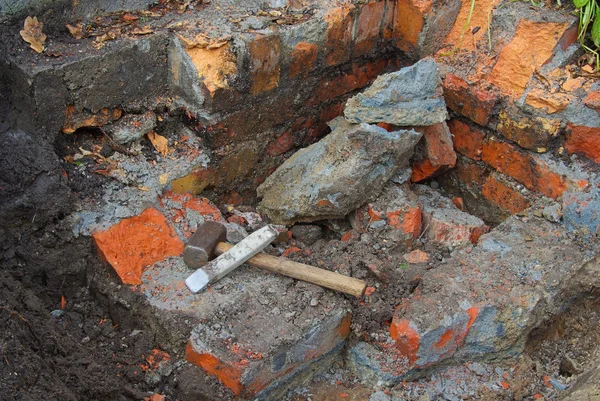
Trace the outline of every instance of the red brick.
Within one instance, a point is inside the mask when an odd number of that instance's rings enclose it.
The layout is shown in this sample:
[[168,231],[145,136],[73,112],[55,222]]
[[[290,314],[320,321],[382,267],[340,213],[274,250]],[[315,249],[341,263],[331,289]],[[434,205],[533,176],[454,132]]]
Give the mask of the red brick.
[[515,146],[495,140],[489,140],[484,143],[483,152],[483,160],[491,166],[521,183],[531,190],[542,193],[542,194],[556,199],[570,186],[576,185],[575,183],[571,183],[564,177],[552,171],[546,163],[534,155],[528,154],[523,151],[518,150]]
[[308,73],[313,67],[317,59],[318,51],[318,45],[305,42],[299,42],[294,48],[290,56],[290,64],[289,77],[294,78],[300,75],[307,77]]
[[570,153],[580,153],[599,164],[600,162],[600,128],[596,127],[577,126],[573,124],[568,124],[568,133],[565,145],[566,150]]
[[396,347],[408,360],[411,366],[415,363],[418,358],[417,355],[420,345],[420,336],[416,329],[413,328],[410,321],[405,319],[399,318],[396,312],[390,326],[390,336],[395,342]]
[[291,131],[286,131],[274,141],[270,143],[267,149],[267,153],[271,156],[275,156],[280,155],[287,152],[293,148],[294,144],[294,137]]
[[404,209],[386,212],[386,216],[388,220],[388,224],[392,227],[405,233],[412,240],[416,239],[420,233],[422,228],[422,212],[419,206],[412,207],[408,206]]
[[331,8],[324,17],[328,25],[326,36],[326,63],[330,66],[342,64],[350,59],[353,24],[353,15],[355,8],[353,5]]
[[457,119],[453,119],[448,122],[449,129],[453,136],[453,141],[455,150],[473,160],[481,160],[481,156],[484,142],[486,136],[484,132],[476,128],[474,128],[463,122]]
[[490,119],[493,115],[494,108],[498,101],[498,95],[491,90],[483,90],[469,84],[461,78],[453,74],[448,74],[443,83],[445,100],[449,108],[479,124],[485,126],[489,123]]
[[503,110],[499,113],[499,123],[497,127],[497,132],[501,135],[510,140],[517,143],[521,147],[541,153],[546,152],[549,143],[552,138],[557,136],[561,128],[561,120],[541,117],[533,117],[524,115],[515,109],[510,107]]
[[456,154],[454,150],[452,138],[450,131],[446,123],[444,122],[438,124],[422,128],[417,128],[418,131],[423,133],[425,143],[426,155],[432,166],[437,167],[441,166],[449,168],[453,167],[456,162]]
[[438,220],[432,215],[425,213],[425,219],[426,223],[429,227],[427,233],[428,239],[435,243],[448,246],[458,246],[470,243],[476,243],[481,235],[489,231],[489,227],[484,224],[478,226],[472,225],[461,225],[456,223],[450,219],[446,220]]
[[181,255],[183,251],[183,244],[165,217],[157,209],[149,208],[137,216],[125,219],[114,225],[105,231],[94,232],[92,236],[102,257],[113,267],[123,283],[136,285],[141,284],[141,278],[144,268],[168,257]]
[[522,194],[503,182],[504,181],[498,179],[497,175],[493,174],[488,177],[482,188],[482,195],[489,201],[503,210],[511,214],[514,214],[523,210],[530,206],[529,200]]
[[535,164],[536,180],[534,190],[539,192],[546,196],[556,199],[560,197],[569,187],[572,187],[566,178],[550,170],[550,169],[544,162],[539,162]]
[[271,90],[278,87],[280,76],[280,37],[276,34],[270,35],[262,35],[257,37],[249,43],[250,61],[251,94],[255,95],[262,92]]
[[315,95],[311,100],[311,104],[316,104],[330,100],[364,87],[369,83],[387,67],[387,60],[379,60],[361,65],[357,64],[353,65],[351,71],[345,73],[334,77],[325,78],[319,83],[315,89]]
[[385,3],[382,1],[364,4],[360,9],[360,13],[357,21],[356,38],[355,40],[354,55],[359,56],[366,54],[375,49],[379,40],[380,35]]
[[500,172],[508,175],[531,189],[535,189],[535,172],[531,157],[524,152],[520,151],[512,145],[498,140],[490,139],[485,142],[483,146],[482,159],[488,164]]
[[417,47],[419,36],[424,27],[426,15],[432,10],[432,0],[398,0],[396,3],[393,38],[397,39],[396,46],[404,51],[411,51]]

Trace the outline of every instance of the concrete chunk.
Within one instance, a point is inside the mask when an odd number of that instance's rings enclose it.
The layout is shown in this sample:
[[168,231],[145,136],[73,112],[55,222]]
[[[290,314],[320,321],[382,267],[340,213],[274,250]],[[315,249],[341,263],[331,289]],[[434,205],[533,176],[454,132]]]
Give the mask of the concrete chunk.
[[436,62],[425,58],[412,66],[404,68],[399,71],[379,76],[369,88],[348,100],[344,113],[347,120],[353,123],[378,123],[382,122],[400,126],[431,126],[445,121],[448,116]]
[[279,224],[290,224],[296,222],[306,222],[334,218],[341,218],[364,203],[376,198],[385,184],[395,173],[399,167],[406,165],[421,134],[411,130],[401,130],[390,133],[379,127],[366,124],[350,124],[342,120],[338,120],[333,123],[334,131],[322,140],[297,152],[274,172],[257,190],[258,196],[263,198],[259,206],[259,210],[269,216],[272,221]]

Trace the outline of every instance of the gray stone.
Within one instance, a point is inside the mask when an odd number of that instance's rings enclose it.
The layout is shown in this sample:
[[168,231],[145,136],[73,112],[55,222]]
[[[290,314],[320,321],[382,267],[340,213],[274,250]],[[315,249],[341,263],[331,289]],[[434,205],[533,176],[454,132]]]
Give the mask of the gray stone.
[[377,391],[370,396],[369,401],[391,401],[391,400],[390,396],[386,394],[382,391]]
[[356,123],[364,122],[371,123],[383,122],[399,126],[428,126],[444,122],[448,116],[436,62],[430,59],[420,61],[412,66],[404,68],[399,71],[379,76],[369,88],[348,100],[344,113],[349,122]]
[[412,130],[401,130],[390,133],[379,127],[366,124],[340,124],[338,119],[336,129],[322,140],[297,152],[282,165],[258,187],[257,194],[262,199],[258,209],[277,224],[291,224],[297,222],[305,222],[342,217],[362,204],[376,198],[385,184],[412,155],[414,147],[422,135]]
[[580,192],[563,194],[563,217],[565,228],[571,232],[576,231],[580,232],[583,236],[588,237],[600,234],[600,190],[593,188],[587,193]]
[[552,222],[556,222],[556,223],[560,222],[560,221],[562,217],[562,206],[558,203],[554,203],[554,204],[544,207],[542,214],[544,218]]
[[383,386],[387,387],[397,385],[406,377],[407,367],[407,362],[403,358],[397,359],[391,354],[385,353],[376,349],[372,344],[361,342],[349,349],[348,356],[348,360],[350,367],[359,378],[361,382],[371,385]]
[[309,246],[313,244],[322,237],[322,227],[315,225],[296,225],[290,228],[294,238],[300,241],[305,245]]
[[114,141],[119,144],[126,144],[140,139],[147,133],[155,128],[156,124],[156,115],[152,112],[148,112],[144,114],[133,114],[127,115],[110,126],[105,127],[106,131],[110,133]]
[[266,28],[268,23],[267,19],[254,16],[250,16],[240,23],[240,25],[241,29],[245,31],[250,30],[260,30]]

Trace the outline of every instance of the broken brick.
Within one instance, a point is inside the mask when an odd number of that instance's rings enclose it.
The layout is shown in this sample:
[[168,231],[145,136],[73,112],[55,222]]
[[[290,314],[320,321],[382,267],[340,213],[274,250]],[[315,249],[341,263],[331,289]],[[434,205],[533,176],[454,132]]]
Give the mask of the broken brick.
[[425,143],[426,157],[430,161],[432,166],[449,168],[454,167],[456,160],[456,154],[453,145],[452,136],[446,123],[444,122],[416,130],[423,133]]
[[434,243],[446,246],[459,246],[477,242],[478,238],[485,232],[489,231],[489,227],[480,219],[462,211],[455,206],[450,199],[446,198],[434,190],[427,186],[421,185],[416,185],[414,189],[416,193],[423,212],[423,222],[425,237]]
[[522,147],[540,153],[546,152],[551,139],[557,136],[561,128],[561,121],[558,119],[528,116],[524,115],[513,108],[508,108],[503,110],[499,114],[499,123],[497,127],[497,132],[501,135]]
[[479,124],[485,126],[489,123],[493,115],[494,108],[498,101],[498,95],[491,90],[482,90],[475,86],[470,85],[463,79],[453,74],[447,74],[445,80],[443,81],[444,95],[447,104],[449,108]]
[[501,180],[497,174],[491,174],[486,180],[482,188],[482,195],[489,201],[503,210],[511,214],[514,214],[523,210],[530,206],[530,201],[522,194]]
[[290,343],[280,342],[278,349],[271,349],[266,343],[264,349],[251,349],[247,348],[252,341],[240,339],[238,343],[225,342],[217,337],[212,338],[213,332],[201,323],[192,333],[186,349],[186,360],[200,367],[208,374],[214,376],[238,396],[251,397],[258,395],[272,383],[296,371],[304,369],[312,363],[343,344],[350,332],[351,315],[347,312],[338,309],[323,318],[319,318],[312,324],[305,324],[301,329],[307,334]]
[[460,154],[464,155],[473,160],[481,160],[481,156],[484,142],[486,136],[484,132],[465,123],[457,119],[453,119],[448,122],[449,129],[453,136],[454,147]]
[[157,209],[149,208],[137,216],[125,219],[114,225],[107,230],[95,232],[92,236],[102,257],[112,266],[124,284],[141,284],[141,278],[144,268],[156,262],[171,256],[179,256],[183,251],[183,244],[168,221]]

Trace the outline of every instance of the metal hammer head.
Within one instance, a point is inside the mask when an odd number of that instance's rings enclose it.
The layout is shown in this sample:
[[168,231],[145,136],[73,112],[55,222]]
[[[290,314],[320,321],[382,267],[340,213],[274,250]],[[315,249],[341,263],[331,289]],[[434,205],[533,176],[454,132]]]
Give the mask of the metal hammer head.
[[207,221],[200,226],[192,236],[188,243],[185,247],[183,256],[185,264],[189,267],[197,269],[201,267],[214,257],[214,250],[219,242],[225,242],[227,233],[225,226],[219,223],[211,221]]

